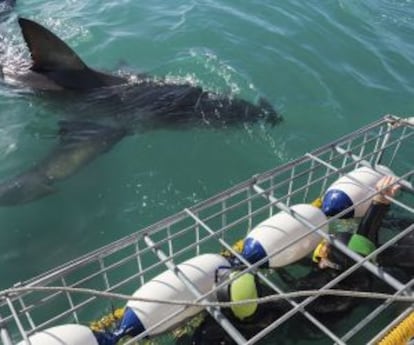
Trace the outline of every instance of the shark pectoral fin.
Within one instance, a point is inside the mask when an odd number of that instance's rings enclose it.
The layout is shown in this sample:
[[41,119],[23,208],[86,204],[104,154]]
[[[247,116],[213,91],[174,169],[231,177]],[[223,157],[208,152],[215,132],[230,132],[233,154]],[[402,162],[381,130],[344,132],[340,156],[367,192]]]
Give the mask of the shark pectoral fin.
[[60,121],[60,138],[59,142],[45,158],[37,163],[33,168],[0,184],[0,206],[9,206],[26,203],[43,197],[56,191],[53,184],[71,176],[84,166],[101,154],[107,151],[126,135],[125,130],[90,122],[78,121]]
[[109,150],[126,135],[126,131],[121,128],[115,128],[108,126],[86,121],[59,121],[59,129],[60,140],[58,145],[40,165],[46,176],[54,181],[62,180],[70,176],[101,154]]
[[23,18],[19,18],[18,21],[25,41],[30,51],[33,62],[31,69],[48,77],[60,86],[64,88],[76,90],[84,90],[125,83],[125,79],[115,76],[109,75],[90,69],[70,47],[58,37],[50,31],[36,22]]
[[87,142],[102,146],[105,146],[114,144],[127,135],[127,131],[123,128],[114,127],[90,121],[72,121],[62,120],[58,122],[59,130],[60,146],[83,145]]

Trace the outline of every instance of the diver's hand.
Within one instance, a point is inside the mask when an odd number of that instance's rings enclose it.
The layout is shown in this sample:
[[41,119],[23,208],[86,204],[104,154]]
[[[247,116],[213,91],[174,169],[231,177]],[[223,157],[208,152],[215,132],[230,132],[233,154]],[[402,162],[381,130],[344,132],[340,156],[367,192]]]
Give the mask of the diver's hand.
[[384,177],[380,179],[376,185],[376,189],[380,192],[372,199],[377,203],[388,204],[391,202],[385,197],[394,197],[397,192],[401,187],[400,183],[399,185],[394,182],[398,179],[397,178],[393,176],[384,176]]

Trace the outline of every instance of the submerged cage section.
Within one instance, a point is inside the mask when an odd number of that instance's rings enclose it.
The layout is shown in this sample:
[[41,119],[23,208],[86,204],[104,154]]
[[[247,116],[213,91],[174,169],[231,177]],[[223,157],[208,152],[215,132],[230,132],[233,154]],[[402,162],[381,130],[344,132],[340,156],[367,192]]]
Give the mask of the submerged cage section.
[[[85,325],[116,309],[124,307],[127,301],[109,293],[129,295],[161,273],[170,270],[190,289],[189,301],[215,301],[216,286],[205,293],[200,292],[176,265],[202,254],[224,252],[244,263],[243,272],[254,271],[261,282],[277,295],[297,291],[279,278],[278,268],[270,269],[261,266],[308,235],[314,234],[329,241],[353,260],[354,264],[344,272],[327,283],[324,289],[335,288],[336,284],[361,267],[380,281],[379,292],[386,292],[388,297],[369,300],[361,298],[357,310],[333,323],[309,312],[306,307],[323,293],[323,288],[301,299],[285,297],[290,309],[256,330],[253,335],[242,334],[231,320],[222,315],[219,308],[211,306],[205,308],[238,344],[253,344],[282,335],[289,338],[289,326],[298,321],[309,324],[311,329],[319,335],[317,343],[346,344],[377,343],[402,319],[412,312],[413,304],[408,298],[404,303],[395,299],[399,296],[412,297],[412,280],[400,277],[379,267],[374,259],[379,253],[414,231],[414,190],[411,184],[414,172],[414,118],[404,119],[389,115],[381,119],[282,166],[254,176],[246,181],[146,228],[24,282],[18,283],[10,289],[0,292],[0,321],[1,339],[4,345],[31,343],[31,335],[57,325],[77,323]],[[342,229],[356,226],[352,219],[340,220],[340,216],[358,207],[358,203],[321,223],[312,224],[295,211],[295,204],[309,204],[318,205],[327,189],[340,178],[361,167],[366,167],[386,175],[390,168],[403,188],[399,196],[391,200],[393,218],[407,220],[401,228],[387,231],[380,247],[366,258],[355,254],[333,238],[332,234]],[[234,244],[243,239],[262,222],[282,211],[288,213],[307,229],[306,233],[291,239],[253,264],[246,261]],[[185,305],[173,315],[166,316],[144,332],[126,342],[132,344],[151,334],[151,330],[184,312]],[[300,263],[294,262],[282,268],[298,278],[308,268]],[[360,203],[370,200],[376,192],[372,186],[366,186],[368,191]],[[311,261],[310,252],[300,260]]]

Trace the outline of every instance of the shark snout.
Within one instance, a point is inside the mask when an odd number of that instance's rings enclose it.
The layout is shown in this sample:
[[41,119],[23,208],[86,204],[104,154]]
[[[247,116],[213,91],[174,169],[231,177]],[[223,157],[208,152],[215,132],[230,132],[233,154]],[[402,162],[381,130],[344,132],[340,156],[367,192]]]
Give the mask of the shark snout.
[[272,126],[272,127],[278,125],[282,120],[283,122],[283,118],[274,108],[266,99],[260,97],[258,105],[261,110],[262,113],[265,121]]

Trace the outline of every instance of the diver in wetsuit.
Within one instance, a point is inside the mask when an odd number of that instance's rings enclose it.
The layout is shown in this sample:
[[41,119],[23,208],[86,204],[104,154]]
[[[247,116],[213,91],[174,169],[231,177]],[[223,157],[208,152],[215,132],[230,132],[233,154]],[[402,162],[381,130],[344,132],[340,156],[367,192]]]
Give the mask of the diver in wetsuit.
[[[398,275],[403,281],[407,281],[414,276],[414,231],[408,234],[399,240],[393,245],[385,249],[385,250],[378,254],[376,260],[379,265],[394,274]],[[404,219],[396,225],[392,221],[387,223],[393,228],[404,229],[414,224],[414,220],[409,218]]]
[[[379,181],[376,187],[379,192],[374,198],[366,214],[362,219],[355,233],[346,232],[337,234],[337,238],[354,251],[363,256],[369,255],[378,246],[378,233],[383,219],[390,207],[388,197],[393,197],[400,187],[392,176],[386,176]],[[312,259],[314,263],[313,269],[306,276],[294,281],[290,280],[289,285],[295,290],[311,290],[321,288],[352,265],[353,261],[326,241],[322,241],[315,250]],[[266,326],[286,312],[290,307],[286,301],[279,301],[263,304],[250,304],[243,306],[224,309],[223,312],[247,338]],[[246,273],[235,280],[218,293],[218,300],[223,301],[234,301],[261,297],[275,293],[270,288],[259,282],[258,278],[252,273]],[[190,345],[200,345],[215,344],[228,345],[235,343],[216,322],[209,314],[196,330],[191,340]],[[355,299],[350,297],[322,296],[309,304],[306,309],[314,314],[325,315],[339,314],[348,311],[355,303]],[[371,278],[369,273],[365,270],[360,268],[335,286],[337,288],[362,291],[370,288]]]
[[[281,316],[291,308],[290,304],[284,300],[278,300],[263,304],[253,303],[239,305],[235,305],[229,308],[223,308],[221,311],[243,335],[244,337],[249,338]],[[244,273],[227,285],[224,285],[217,293],[217,298],[219,302],[240,301],[267,296],[276,292],[260,281],[256,274],[252,273]],[[206,316],[198,328],[195,331],[189,343],[182,340],[176,344],[207,345],[231,345],[235,344],[231,337],[224,331],[210,315]],[[226,280],[230,279],[239,272],[237,268],[232,268],[225,274],[219,277],[216,281],[217,286]]]
[[[377,183],[376,187],[379,193],[375,195],[372,202],[365,215],[359,224],[358,229],[354,234],[347,232],[343,233],[341,238],[342,242],[347,243],[348,248],[363,256],[369,255],[378,245],[378,233],[384,218],[390,207],[390,203],[386,196],[393,197],[399,189],[400,185],[395,183],[396,178],[392,176],[385,176]],[[333,262],[327,258],[331,255],[335,256],[335,251],[332,247],[332,254],[330,246],[326,241],[322,241],[315,250],[313,256],[313,261],[317,263],[320,269],[323,269],[328,267],[337,268]],[[341,264],[348,266],[345,262]]]
[[[376,188],[380,192],[374,198],[364,217],[360,221],[357,231],[355,233],[347,232],[337,233],[335,237],[349,248],[362,256],[366,256],[373,252],[378,246],[378,233],[384,218],[390,207],[390,203],[386,196],[393,197],[401,186],[395,183],[396,178],[391,176],[385,176],[377,183]],[[316,247],[312,259],[316,265],[313,270],[303,278],[294,283],[295,290],[302,290],[317,289],[321,288],[337,276],[354,264],[354,261],[337,249],[329,244],[325,239]],[[323,296],[308,305],[307,309],[316,314],[323,314],[338,313],[348,311],[355,303],[355,299],[351,297]],[[334,288],[347,290],[364,291],[370,290],[372,279],[371,274],[363,268],[359,268],[354,272],[335,285]]]

